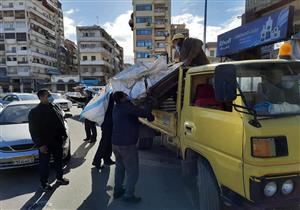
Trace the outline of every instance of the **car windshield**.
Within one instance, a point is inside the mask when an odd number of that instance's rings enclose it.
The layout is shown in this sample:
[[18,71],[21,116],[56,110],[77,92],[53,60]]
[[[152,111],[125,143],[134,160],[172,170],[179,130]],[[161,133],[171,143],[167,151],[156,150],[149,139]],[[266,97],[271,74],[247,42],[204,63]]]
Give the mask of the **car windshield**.
[[271,115],[294,114],[300,114],[300,62],[284,62],[282,63],[270,63],[248,64],[239,66],[237,72],[238,82],[245,98],[245,102],[247,106],[254,109],[258,115]]
[[50,94],[52,95],[54,99],[62,99],[63,98],[61,94],[54,93]]
[[15,124],[28,123],[28,115],[31,109],[37,105],[32,104],[28,105],[28,104],[25,105],[15,105],[6,107],[1,113],[0,116],[0,123],[1,125],[10,124]]
[[19,95],[19,98],[24,101],[25,100],[38,100],[38,99],[37,95],[31,94],[33,95]]

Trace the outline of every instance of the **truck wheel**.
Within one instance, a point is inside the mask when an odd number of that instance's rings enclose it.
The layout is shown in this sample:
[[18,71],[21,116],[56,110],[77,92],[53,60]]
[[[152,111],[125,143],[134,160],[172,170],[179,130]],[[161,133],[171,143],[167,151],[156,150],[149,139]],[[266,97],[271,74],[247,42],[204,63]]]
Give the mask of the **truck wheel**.
[[198,158],[197,163],[197,168],[198,172],[197,179],[197,184],[199,195],[198,194],[199,200],[199,210],[219,210],[221,205],[220,204],[220,197],[219,188],[216,180],[212,170],[210,166],[207,161]]
[[138,148],[141,150],[146,150],[151,148],[153,144],[153,138],[149,137],[145,138],[139,138],[138,144]]

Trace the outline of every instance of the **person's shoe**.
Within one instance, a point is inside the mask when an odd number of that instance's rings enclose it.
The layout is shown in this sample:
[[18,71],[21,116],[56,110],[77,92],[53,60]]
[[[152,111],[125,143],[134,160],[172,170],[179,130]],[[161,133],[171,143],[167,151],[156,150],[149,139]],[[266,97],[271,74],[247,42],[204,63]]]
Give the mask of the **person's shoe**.
[[116,192],[115,191],[113,195],[114,199],[117,199],[123,196],[125,192],[125,189],[123,189],[121,190]]
[[104,165],[111,166],[109,165],[114,165],[115,163],[116,162],[110,159],[106,161],[104,161]]
[[53,190],[53,188],[50,184],[46,183],[48,184],[44,184],[40,186],[41,190],[43,190],[45,192],[49,192]]
[[91,143],[91,144],[96,142],[96,139],[92,139],[88,142],[90,143]]
[[87,142],[85,141],[90,141],[90,138],[86,138],[82,140],[84,141]]
[[139,197],[134,196],[130,197],[124,196],[123,201],[129,203],[137,203],[141,202],[142,199]]
[[101,169],[105,169],[103,168],[105,167],[100,164],[93,162],[92,165],[96,168],[100,170]]
[[70,181],[68,179],[64,178],[60,179],[57,179],[56,183],[60,185],[68,185]]

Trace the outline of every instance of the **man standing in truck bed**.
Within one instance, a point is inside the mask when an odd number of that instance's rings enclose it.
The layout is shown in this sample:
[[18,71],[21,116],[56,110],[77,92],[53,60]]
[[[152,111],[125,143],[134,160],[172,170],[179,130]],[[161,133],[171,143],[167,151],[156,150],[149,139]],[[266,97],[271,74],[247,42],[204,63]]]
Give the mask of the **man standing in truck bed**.
[[197,66],[209,64],[209,61],[206,56],[203,50],[202,49],[203,43],[201,40],[193,38],[186,38],[183,34],[177,33],[179,34],[175,34],[172,40],[173,46],[175,47],[176,51],[179,55],[179,58],[180,62],[183,62],[185,66]]

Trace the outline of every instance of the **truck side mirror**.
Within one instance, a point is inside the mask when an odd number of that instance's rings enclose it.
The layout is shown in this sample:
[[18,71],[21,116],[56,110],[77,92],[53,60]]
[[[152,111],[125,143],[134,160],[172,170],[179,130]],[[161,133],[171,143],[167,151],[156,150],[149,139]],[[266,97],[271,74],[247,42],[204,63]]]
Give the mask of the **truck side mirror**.
[[231,64],[223,64],[225,65],[220,65],[215,68],[214,84],[215,88],[215,99],[221,102],[230,102],[234,101],[237,97],[237,87],[236,66]]

